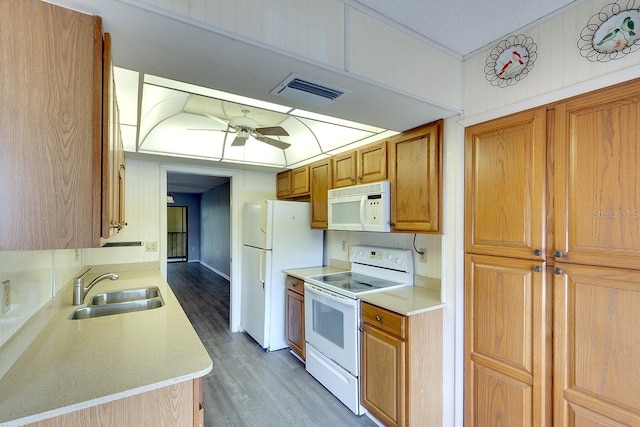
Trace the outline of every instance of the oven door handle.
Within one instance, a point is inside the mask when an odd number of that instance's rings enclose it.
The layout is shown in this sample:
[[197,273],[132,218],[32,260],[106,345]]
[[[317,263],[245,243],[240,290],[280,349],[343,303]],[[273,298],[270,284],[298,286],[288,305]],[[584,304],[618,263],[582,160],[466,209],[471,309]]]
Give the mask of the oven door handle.
[[331,300],[345,305],[356,306],[358,301],[335,293],[322,288],[312,284],[305,282],[305,290],[309,290],[325,297]]

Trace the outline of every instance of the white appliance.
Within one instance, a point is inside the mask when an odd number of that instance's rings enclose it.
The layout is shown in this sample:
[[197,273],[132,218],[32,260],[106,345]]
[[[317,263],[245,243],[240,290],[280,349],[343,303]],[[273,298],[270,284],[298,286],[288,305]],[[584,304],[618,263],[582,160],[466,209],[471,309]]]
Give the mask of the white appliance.
[[389,181],[372,183],[328,190],[328,229],[333,230],[390,232],[390,185]]
[[288,347],[285,336],[285,324],[286,276],[283,270],[288,269],[320,266],[323,262],[323,230],[310,230],[310,204],[305,202],[264,200],[244,203],[242,237],[241,327],[267,351],[274,351]]
[[364,246],[354,246],[350,252],[351,271],[308,277],[305,281],[305,327],[306,349],[306,370],[321,383],[352,411],[358,415],[366,413],[366,409],[360,405],[360,340],[359,334],[360,314],[359,295],[413,285],[413,261],[411,251],[395,249]]

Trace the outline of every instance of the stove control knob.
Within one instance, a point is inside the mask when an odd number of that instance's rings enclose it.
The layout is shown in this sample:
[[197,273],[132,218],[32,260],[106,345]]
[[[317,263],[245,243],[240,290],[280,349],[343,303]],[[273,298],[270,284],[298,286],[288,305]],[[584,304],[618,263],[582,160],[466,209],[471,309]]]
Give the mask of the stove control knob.
[[389,261],[392,261],[394,257],[393,258],[393,254],[388,254],[387,257]]
[[358,253],[354,250],[351,255],[352,258],[356,258],[357,254]]
[[364,256],[364,251],[360,250],[362,251],[359,251],[358,255],[361,257]]
[[399,257],[396,261],[396,262],[398,265],[402,265],[403,264],[403,260],[400,258]]

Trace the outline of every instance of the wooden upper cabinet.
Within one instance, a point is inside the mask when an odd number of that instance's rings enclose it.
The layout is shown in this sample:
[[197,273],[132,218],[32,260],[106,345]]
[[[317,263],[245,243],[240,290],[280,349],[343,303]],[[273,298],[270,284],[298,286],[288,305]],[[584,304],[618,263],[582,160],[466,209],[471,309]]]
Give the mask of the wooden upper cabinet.
[[357,158],[357,183],[360,184],[385,180],[387,177],[387,140],[383,140],[363,147],[356,152]]
[[276,181],[276,195],[278,199],[287,198],[293,198],[303,196],[308,196],[310,193],[310,187],[309,166],[307,165],[292,170],[288,170],[277,174]]
[[326,159],[310,165],[311,209],[311,228],[318,229],[328,229],[328,190],[330,189],[332,172],[330,159]]
[[291,195],[294,196],[309,195],[310,189],[309,166],[302,166],[291,171]]
[[278,173],[276,177],[276,192],[277,198],[288,198],[291,193],[291,169],[283,172]]
[[540,261],[504,257],[466,254],[465,261],[465,425],[471,427],[503,424],[510,426],[550,426],[552,394],[551,384],[552,360],[551,328],[552,322],[551,292],[548,285],[551,274]]
[[80,13],[37,0],[0,1],[0,35],[3,45],[0,54],[4,84],[2,90],[3,107],[0,113],[0,224],[0,250],[30,250],[98,247],[101,230],[102,75],[102,30],[100,18]]
[[332,156],[332,163],[333,167],[332,174],[332,188],[337,188],[344,187],[356,184],[357,170],[357,151],[352,151],[350,152]]
[[635,81],[630,83],[575,98],[555,106],[555,167],[554,250],[561,253],[557,261],[626,268],[640,269],[640,167],[640,85]]
[[465,251],[480,254],[500,255],[531,259],[545,259],[545,245],[546,131],[546,109],[539,108],[466,128],[465,163]]
[[388,143],[389,171],[389,177],[391,188],[391,222],[393,231],[427,233],[434,233],[441,232],[442,202],[442,120],[408,131],[390,138]]
[[387,140],[383,140],[378,142],[366,145],[357,150],[333,156],[333,173],[332,188],[337,188],[354,185],[380,181],[387,179]]
[[554,426],[640,426],[640,366],[638,362],[640,319],[637,312],[640,305],[640,276],[637,270],[603,267],[586,266],[566,263],[556,263],[554,277],[554,374],[553,378],[554,400]]
[[125,226],[124,211],[124,177],[125,163],[117,100],[115,94],[115,86],[111,56],[111,38],[109,33],[104,33],[103,60],[103,91],[102,95],[103,109],[102,124],[103,122],[102,169],[102,220],[101,237],[107,239],[120,231]]

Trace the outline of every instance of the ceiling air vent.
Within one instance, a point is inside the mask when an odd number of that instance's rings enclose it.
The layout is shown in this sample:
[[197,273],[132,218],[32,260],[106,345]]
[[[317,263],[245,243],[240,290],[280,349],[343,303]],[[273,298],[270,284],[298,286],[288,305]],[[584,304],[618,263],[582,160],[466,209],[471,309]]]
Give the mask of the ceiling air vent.
[[288,99],[307,103],[316,106],[325,107],[348,95],[351,91],[336,87],[331,87],[319,81],[291,74],[271,91],[271,94],[277,95]]

